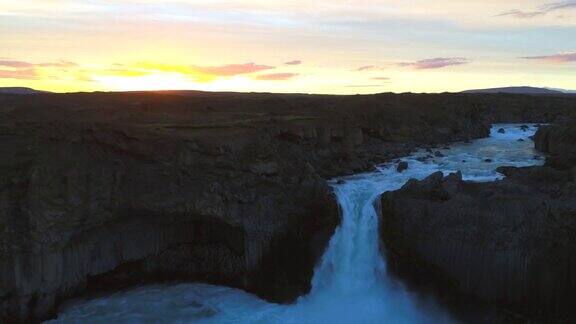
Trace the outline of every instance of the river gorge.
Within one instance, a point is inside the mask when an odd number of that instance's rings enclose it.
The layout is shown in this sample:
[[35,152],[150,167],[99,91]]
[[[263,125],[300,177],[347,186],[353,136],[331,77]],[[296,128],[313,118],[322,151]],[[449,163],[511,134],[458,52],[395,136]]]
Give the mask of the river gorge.
[[[402,283],[387,275],[386,258],[386,247],[382,246],[379,234],[379,197],[384,192],[398,190],[410,179],[421,180],[438,171],[446,175],[456,172],[461,173],[461,178],[468,181],[497,181],[504,176],[495,170],[500,166],[523,167],[541,165],[545,159],[534,148],[533,137],[537,129],[535,125],[505,124],[492,126],[489,137],[466,143],[458,143],[437,151],[421,150],[396,161],[377,166],[377,171],[332,180],[331,184],[340,207],[341,223],[334,233],[320,262],[316,267],[310,293],[300,297],[294,304],[284,305],[269,303],[255,296],[237,289],[201,284],[187,284],[144,286],[105,297],[69,303],[52,323],[68,323],[89,321],[94,323],[131,322],[198,323],[423,323],[446,323],[456,321],[431,298],[424,300],[404,288]],[[398,165],[405,165],[406,169],[400,169]]]
[[350,314],[369,322],[383,319],[418,322],[424,320],[503,323],[572,318],[574,282],[573,221],[575,195],[573,123],[576,113],[573,97],[457,94],[384,94],[364,96],[338,96],[183,92],[0,95],[0,147],[4,155],[0,163],[0,318],[8,323],[59,321],[95,314],[94,320],[139,316],[154,321],[329,321],[350,322]]

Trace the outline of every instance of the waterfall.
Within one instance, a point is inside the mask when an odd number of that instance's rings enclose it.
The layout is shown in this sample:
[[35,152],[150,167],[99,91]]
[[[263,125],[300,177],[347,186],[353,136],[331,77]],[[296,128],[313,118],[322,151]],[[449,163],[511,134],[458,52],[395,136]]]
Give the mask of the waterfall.
[[324,290],[338,294],[347,294],[371,289],[384,279],[385,266],[380,253],[378,230],[378,216],[374,207],[375,200],[379,197],[378,191],[365,189],[363,183],[351,182],[347,184],[334,187],[335,194],[341,210],[342,218],[341,224],[337,229],[330,241],[329,246],[313,278],[312,285],[312,295]]

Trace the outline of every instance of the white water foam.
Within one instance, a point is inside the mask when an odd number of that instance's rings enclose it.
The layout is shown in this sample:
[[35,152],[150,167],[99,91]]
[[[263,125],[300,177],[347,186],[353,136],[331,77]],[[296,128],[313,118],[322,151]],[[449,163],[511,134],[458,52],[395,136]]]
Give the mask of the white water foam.
[[[517,125],[494,125],[490,137],[467,143],[454,144],[448,149],[442,149],[437,156],[425,159],[430,153],[422,150],[400,160],[408,163],[408,169],[401,173],[397,172],[395,162],[378,166],[378,171],[349,177],[331,182],[342,212],[342,222],[335,232],[323,257],[314,274],[311,292],[301,297],[292,305],[280,305],[267,302],[238,289],[202,284],[185,284],[144,286],[97,299],[75,301],[68,304],[53,323],[271,323],[446,323],[454,321],[431,300],[424,300],[405,290],[402,284],[388,277],[378,234],[378,216],[374,203],[383,192],[399,189],[409,178],[422,179],[437,171],[447,174],[461,170],[464,180],[479,181],[494,181],[503,177],[494,170],[499,166],[528,166],[541,164],[544,160],[533,148],[533,142],[528,138],[536,132],[536,126],[532,125],[527,129],[522,129]],[[505,133],[498,132],[501,127]]]

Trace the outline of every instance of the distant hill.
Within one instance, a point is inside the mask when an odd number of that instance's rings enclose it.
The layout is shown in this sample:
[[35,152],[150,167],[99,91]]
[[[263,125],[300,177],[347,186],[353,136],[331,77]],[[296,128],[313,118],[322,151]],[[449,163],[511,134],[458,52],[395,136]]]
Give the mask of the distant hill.
[[568,94],[576,94],[576,90],[571,90],[556,88],[546,88],[546,89],[558,91]]
[[48,93],[45,91],[35,90],[35,89],[24,87],[0,87],[0,94],[14,94],[25,95],[29,94]]
[[561,94],[565,94],[569,92],[553,89],[533,87],[523,86],[521,87],[507,87],[497,88],[479,89],[463,91],[462,93],[479,93],[490,94],[499,93],[520,94],[533,94],[546,95]]

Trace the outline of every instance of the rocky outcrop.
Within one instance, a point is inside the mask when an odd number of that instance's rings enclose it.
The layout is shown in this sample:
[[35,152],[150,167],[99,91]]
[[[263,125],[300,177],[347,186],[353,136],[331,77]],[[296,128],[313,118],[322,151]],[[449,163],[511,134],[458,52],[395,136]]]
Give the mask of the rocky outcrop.
[[546,159],[547,165],[560,169],[569,169],[576,166],[576,122],[572,121],[566,123],[544,126],[538,131],[534,138],[536,148],[541,151],[548,154],[547,161]]
[[576,184],[570,172],[555,170],[548,167],[508,168],[502,171],[509,175],[504,180],[490,183],[463,182],[459,173],[443,177],[442,173],[436,173],[421,181],[411,180],[398,191],[386,193],[382,198],[382,211],[381,234],[388,250],[393,267],[403,275],[411,279],[426,277],[461,294],[472,295],[480,299],[528,316],[551,320],[572,318],[576,293],[576,242],[573,237],[576,232]]

